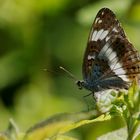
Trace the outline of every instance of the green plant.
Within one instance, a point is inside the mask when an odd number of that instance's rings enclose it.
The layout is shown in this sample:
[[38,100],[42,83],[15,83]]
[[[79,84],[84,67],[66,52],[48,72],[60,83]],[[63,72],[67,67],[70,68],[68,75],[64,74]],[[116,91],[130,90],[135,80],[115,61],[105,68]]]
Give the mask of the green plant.
[[[139,137],[139,124],[140,116],[139,112],[140,108],[140,93],[138,89],[137,83],[133,83],[131,87],[129,89],[127,93],[125,92],[120,92],[118,96],[115,95],[117,94],[111,93],[111,95],[116,98],[111,98],[111,102],[106,103],[101,100],[100,100],[96,103],[97,107],[95,110],[87,111],[88,112],[70,113],[64,113],[58,114],[53,116],[48,119],[41,122],[28,129],[27,131],[23,133],[18,130],[18,128],[13,121],[14,120],[10,120],[10,122],[9,126],[7,130],[1,133],[0,138],[0,140],[53,140],[77,140],[74,138],[66,135],[66,132],[81,126],[90,124],[96,122],[101,122],[112,119],[114,116],[118,115],[122,117],[125,121],[126,123],[126,127],[120,129],[109,133],[102,136],[97,139],[100,140],[112,140],[110,139],[117,140],[125,140],[123,139],[131,140],[138,139]],[[102,114],[100,110],[104,108],[104,114],[103,112]],[[106,95],[105,101],[108,97]]]

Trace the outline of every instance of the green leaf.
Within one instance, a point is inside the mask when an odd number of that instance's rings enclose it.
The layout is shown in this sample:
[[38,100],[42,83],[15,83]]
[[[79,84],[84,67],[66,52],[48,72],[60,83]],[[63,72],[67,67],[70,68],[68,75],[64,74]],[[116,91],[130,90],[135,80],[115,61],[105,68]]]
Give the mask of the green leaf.
[[[97,138],[97,140],[126,140],[127,138],[127,128],[125,127],[126,128],[122,128],[112,132],[110,132]],[[138,129],[137,129],[135,134],[134,135],[133,140],[139,140],[140,138],[140,127],[139,125]]]
[[68,136],[62,135],[58,135],[50,139],[53,140],[79,140]]
[[98,116],[97,112],[95,111],[91,111],[89,112],[71,113],[66,113],[60,114],[53,116],[50,118],[42,122],[37,124],[31,128],[27,131],[25,139],[26,138],[28,140],[41,140],[45,138],[48,138],[56,136],[60,134],[63,134],[71,130],[86,124],[89,124],[95,122],[99,122],[111,119],[111,116],[109,114],[105,114]]
[[18,128],[13,119],[10,119],[9,121],[9,125],[7,129],[8,130],[4,130],[6,131],[0,133],[0,140],[23,140],[24,134],[25,133],[20,133]]
[[102,136],[97,138],[97,140],[126,140],[127,138],[127,129],[125,128],[121,128],[121,129],[111,132],[108,133]]

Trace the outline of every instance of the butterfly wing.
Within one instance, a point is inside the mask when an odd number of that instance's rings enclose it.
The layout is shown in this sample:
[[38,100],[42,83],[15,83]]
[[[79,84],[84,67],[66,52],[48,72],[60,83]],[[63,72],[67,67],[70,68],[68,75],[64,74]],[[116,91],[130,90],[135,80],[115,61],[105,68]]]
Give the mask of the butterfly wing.
[[[102,87],[106,86],[108,88],[106,89],[111,88],[116,86],[116,88],[125,88],[128,87],[127,83],[132,81],[137,75],[140,71],[139,65],[140,59],[139,55],[137,51],[133,46],[127,39],[125,34],[119,22],[116,18],[115,14],[110,10],[107,8],[102,8],[98,13],[94,21],[89,37],[86,50],[85,53],[83,63],[83,75],[84,79],[88,84],[97,83],[101,84]],[[111,82],[116,80],[117,84],[116,85],[114,81],[113,83]],[[122,87],[121,87],[122,85],[126,85]],[[122,82],[119,81],[121,80]]]

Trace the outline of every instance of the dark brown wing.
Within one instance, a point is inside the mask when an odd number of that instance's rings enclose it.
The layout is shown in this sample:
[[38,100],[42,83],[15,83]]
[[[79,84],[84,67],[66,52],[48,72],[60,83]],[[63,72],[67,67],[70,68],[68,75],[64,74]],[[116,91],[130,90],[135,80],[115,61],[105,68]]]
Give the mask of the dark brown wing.
[[140,57],[137,51],[133,46],[127,39],[125,34],[119,22],[116,18],[115,14],[110,10],[107,8],[102,8],[98,13],[94,21],[89,37],[86,50],[85,53],[83,63],[83,74],[84,80],[90,84],[94,81],[94,82],[107,81],[107,82],[114,77],[118,77],[127,82],[132,82],[132,81],[140,72]]
[[102,8],[97,14],[92,26],[89,37],[86,50],[85,53],[83,61],[83,75],[84,79],[86,79],[90,76],[91,72],[91,69],[94,64],[94,60],[97,56],[100,51],[104,46],[113,34],[114,35],[120,35],[124,38],[126,37],[124,32],[120,25],[119,21],[117,20],[115,15],[110,9],[106,8]]

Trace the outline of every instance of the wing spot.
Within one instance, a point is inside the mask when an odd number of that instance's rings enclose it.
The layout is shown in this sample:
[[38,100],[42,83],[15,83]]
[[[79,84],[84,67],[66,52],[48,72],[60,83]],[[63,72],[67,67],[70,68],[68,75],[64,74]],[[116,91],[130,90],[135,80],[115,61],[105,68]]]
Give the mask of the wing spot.
[[131,68],[134,70],[137,68],[134,66]]
[[103,40],[107,35],[109,33],[108,30],[104,30],[102,29],[98,31],[96,30],[94,31],[92,35],[92,41],[97,41],[98,39]]
[[114,58],[118,55],[114,52],[113,52],[108,56],[110,61],[114,59],[112,58]]
[[105,62],[105,59],[101,59],[102,62]]
[[92,45],[90,47],[92,50],[94,46]]
[[95,38],[97,33],[97,30],[95,30],[92,35],[91,41],[92,39],[92,42]]
[[115,26],[112,31],[117,32],[119,31],[117,30]]
[[103,40],[107,35],[109,33],[108,30],[106,30],[101,34],[100,39],[101,40]]
[[98,22],[99,24],[102,23],[102,20],[99,20]]
[[95,59],[95,55],[90,56],[92,55],[88,55],[88,58],[86,59],[90,60],[93,59],[94,60]]
[[119,43],[118,39],[115,43],[117,46]]
[[105,40],[106,40],[106,43],[110,38],[111,37],[107,36]]
[[100,39],[101,36],[104,32],[104,30],[102,29],[98,31],[94,39],[92,40],[97,41],[99,39]]
[[98,22],[99,18],[96,18],[95,23],[96,24]]

